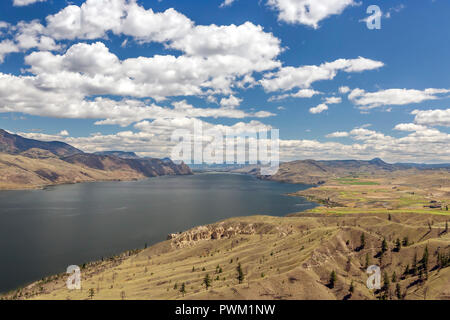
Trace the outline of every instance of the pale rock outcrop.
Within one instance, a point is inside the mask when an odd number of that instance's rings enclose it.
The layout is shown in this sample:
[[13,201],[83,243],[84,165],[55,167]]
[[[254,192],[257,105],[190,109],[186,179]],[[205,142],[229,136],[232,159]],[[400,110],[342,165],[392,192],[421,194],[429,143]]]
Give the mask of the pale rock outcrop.
[[234,223],[229,224],[223,223],[197,227],[188,231],[182,233],[174,234],[169,234],[167,239],[171,241],[171,246],[177,248],[181,248],[190,246],[194,245],[200,241],[212,240],[227,239],[237,235],[251,235],[256,234],[256,229],[254,224]]

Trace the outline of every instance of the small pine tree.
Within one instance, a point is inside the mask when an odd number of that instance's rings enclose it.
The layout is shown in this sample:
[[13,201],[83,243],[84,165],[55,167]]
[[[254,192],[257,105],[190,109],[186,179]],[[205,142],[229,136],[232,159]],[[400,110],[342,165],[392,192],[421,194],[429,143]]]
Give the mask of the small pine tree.
[[389,291],[390,283],[389,277],[387,272],[385,271],[383,279],[383,286],[382,288],[384,292],[388,292]]
[[360,249],[364,249],[366,243],[365,240],[365,235],[366,234],[362,233],[360,239]]
[[397,299],[401,300],[402,298],[401,287],[399,283],[396,284],[396,289],[395,294],[396,292]]
[[397,238],[396,241],[395,251],[398,252],[401,250],[401,246],[402,246],[401,242],[399,238]]
[[392,219],[392,218],[391,214],[388,214],[388,220],[391,221]]
[[406,247],[409,245],[409,239],[406,235],[403,239],[403,246]]
[[368,253],[367,252],[365,259],[365,269],[367,269],[369,267],[370,263],[370,258]]
[[391,281],[394,283],[398,282],[397,281],[397,276],[395,270],[392,275],[392,277]]
[[209,276],[209,274],[206,274],[203,280],[203,284],[205,285],[206,290],[208,290],[211,285],[211,280]]
[[428,246],[426,246],[424,250],[423,256],[421,261],[422,263],[422,267],[425,272],[429,271],[428,270],[429,255],[428,250]]
[[186,290],[185,283],[182,283],[180,290],[180,292],[183,296],[184,297],[186,293]]
[[330,288],[334,288],[336,284],[337,280],[337,276],[335,271],[333,270],[330,275],[330,279],[329,284]]
[[[447,233],[448,233],[448,221],[446,221],[444,232]],[[446,206],[446,210],[448,211],[448,206]]]
[[417,273],[417,253],[415,253],[413,257],[412,270],[413,275],[416,275]]
[[238,276],[237,274],[237,279],[240,285],[241,284],[242,284],[244,280],[244,274],[240,263],[239,263],[236,269],[237,269]]
[[126,295],[125,291],[121,291],[121,299],[124,300],[126,299]]
[[404,275],[407,275],[405,276],[409,275],[410,271],[409,264],[407,264],[405,268]]
[[388,250],[387,242],[385,238],[384,238],[382,242],[381,248],[381,252],[384,253]]
[[350,295],[352,295],[354,292],[355,290],[354,283],[352,280],[349,290]]
[[92,288],[90,288],[88,292],[88,297],[92,300],[95,294],[95,290]]

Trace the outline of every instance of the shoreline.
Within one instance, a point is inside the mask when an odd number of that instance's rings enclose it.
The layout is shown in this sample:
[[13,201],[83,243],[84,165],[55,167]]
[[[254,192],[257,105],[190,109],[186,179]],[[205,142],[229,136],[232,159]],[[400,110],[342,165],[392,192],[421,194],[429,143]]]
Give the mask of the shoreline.
[[182,174],[166,175],[162,175],[150,177],[135,178],[125,179],[116,179],[118,178],[110,179],[104,179],[87,181],[69,182],[64,182],[51,184],[32,186],[27,187],[9,188],[5,188],[0,186],[0,192],[5,191],[23,191],[42,190],[46,190],[47,188],[60,186],[71,185],[90,183],[109,182],[124,182],[143,181],[149,179],[160,177],[169,176],[190,176],[196,174],[194,173],[190,174]]

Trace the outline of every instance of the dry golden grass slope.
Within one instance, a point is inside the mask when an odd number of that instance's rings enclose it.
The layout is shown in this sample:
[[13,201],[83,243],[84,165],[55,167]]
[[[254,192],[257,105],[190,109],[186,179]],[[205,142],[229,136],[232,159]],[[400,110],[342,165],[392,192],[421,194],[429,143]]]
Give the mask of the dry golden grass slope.
[[48,185],[85,182],[115,180],[128,180],[144,178],[144,175],[132,170],[104,171],[81,166],[69,163],[60,159],[55,156],[48,155],[44,159],[40,153],[39,158],[30,157],[29,153],[25,156],[0,153],[0,190],[41,188]]
[[[87,264],[82,271],[82,290],[69,291],[66,286],[67,275],[61,274],[33,284],[8,296],[17,299],[87,299],[91,288],[94,293],[93,299],[326,299],[373,299],[382,296],[384,292],[373,292],[366,287],[366,263],[379,265],[388,276],[391,282],[386,294],[388,298],[396,299],[396,288],[398,284],[405,299],[450,299],[450,267],[439,267],[438,255],[450,254],[450,234],[443,231],[449,215],[403,214],[398,213],[391,216],[391,221],[386,214],[364,214],[330,215],[306,214],[302,217],[288,217],[282,218],[262,216],[235,218],[175,235],[169,240],[146,249],[128,253],[105,260]],[[408,238],[409,244],[396,253],[395,244],[397,238],[401,239]],[[236,269],[240,262],[245,276],[243,284],[238,283]],[[426,274],[420,262],[426,247],[429,254]],[[330,273],[334,270],[338,276],[334,288],[329,287]],[[416,273],[405,273],[406,266],[413,270],[414,255],[418,256]],[[211,279],[211,286],[208,291],[202,283],[207,273]],[[382,240],[387,240],[388,250],[380,256]],[[361,234],[365,234],[365,248],[360,248]],[[184,296],[179,290],[184,282],[186,292]],[[355,291],[350,295],[349,289],[353,281]],[[394,271],[397,279],[392,282]]]

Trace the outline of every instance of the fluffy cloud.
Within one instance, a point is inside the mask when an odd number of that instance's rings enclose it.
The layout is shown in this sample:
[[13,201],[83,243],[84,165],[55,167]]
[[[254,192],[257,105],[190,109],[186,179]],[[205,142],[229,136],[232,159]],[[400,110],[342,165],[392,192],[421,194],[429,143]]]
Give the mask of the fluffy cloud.
[[295,88],[309,88],[313,82],[324,80],[330,80],[334,79],[339,71],[345,72],[347,73],[378,69],[384,65],[382,62],[360,57],[356,59],[339,59],[332,62],[327,62],[318,66],[314,65],[310,65],[298,67],[282,67],[279,71],[267,74],[265,76],[260,82],[261,84],[267,92],[271,92],[281,90],[286,91]]
[[321,94],[321,92],[311,89],[301,89],[296,92],[292,93],[279,95],[270,97],[269,100],[270,101],[276,101],[285,99],[290,97],[295,98],[310,98],[314,96],[315,95]]
[[47,17],[47,25],[45,33],[56,39],[94,39],[106,37],[107,32],[113,32],[114,34],[130,36],[140,42],[157,42],[164,43],[167,47],[179,50],[190,56],[209,57],[215,56],[223,59],[240,58],[255,64],[254,69],[259,70],[264,70],[278,66],[278,62],[272,60],[281,52],[279,40],[271,34],[264,32],[261,26],[257,26],[249,22],[239,25],[219,26],[213,25],[197,26],[190,19],[173,9],[168,9],[163,12],[155,12],[151,9],[147,10],[137,4],[135,0],[128,1],[122,0],[88,0],[79,7],[72,5],[67,7],[55,15]]
[[18,47],[13,41],[9,40],[4,40],[0,42],[0,62],[1,64],[4,60],[5,56],[11,53],[20,51]]
[[[146,10],[134,0],[88,0],[80,6],[70,5],[55,14],[47,17],[45,26],[38,21],[15,26],[12,30],[17,34],[15,41],[22,50],[37,48],[41,50],[59,50],[53,39],[60,40],[92,39],[106,38],[109,33],[128,36],[141,43],[158,42],[163,44],[168,48],[181,51],[188,58],[202,59],[210,65],[216,64],[216,68],[225,70],[225,75],[219,79],[212,79],[218,86],[220,81],[225,87],[230,80],[226,78],[229,74],[247,76],[253,72],[269,70],[281,66],[276,58],[281,51],[280,41],[270,33],[264,32],[263,28],[249,22],[239,25],[218,26],[214,25],[198,26],[184,15],[173,9],[168,9],[163,12],[155,12],[151,9]],[[17,38],[19,34],[23,35],[21,39]]]
[[328,110],[328,106],[325,104],[321,104],[315,107],[310,108],[309,111],[312,114],[318,114],[323,112],[324,111]]
[[[329,138],[346,137],[354,141],[349,144],[311,140],[279,140],[280,150],[280,159],[284,161],[299,159],[368,159],[379,157],[390,162],[450,162],[450,154],[448,147],[450,140],[450,135],[435,129],[409,126],[403,124],[396,129],[408,129],[408,135],[398,138],[392,137],[376,131],[361,127],[347,132],[336,132],[328,135]],[[201,125],[204,130],[213,129],[224,131],[231,130],[235,133],[249,133],[261,130],[267,130],[272,128],[257,121],[239,122],[231,126],[208,123],[194,118],[177,118],[175,119],[157,119],[153,121],[143,121],[135,125],[137,132],[129,131],[122,131],[115,134],[105,134],[97,133],[87,137],[72,137],[57,135],[47,135],[40,133],[20,133],[26,137],[44,140],[62,140],[88,152],[116,149],[138,152],[141,156],[150,156],[161,157],[170,156],[175,142],[170,140],[174,129],[184,129],[192,132],[194,125]]]
[[393,105],[403,105],[423,102],[423,101],[439,99],[439,95],[450,92],[448,89],[439,89],[429,88],[424,90],[404,89],[392,89],[382,90],[375,92],[367,92],[359,88],[352,90],[348,97],[351,101],[362,109],[369,109],[382,106]]
[[[29,66],[27,76],[20,76],[0,74],[0,112],[21,112],[40,116],[99,119],[98,124],[117,124],[125,126],[137,121],[162,117],[225,117],[238,118],[253,117],[260,118],[272,116],[271,112],[261,111],[250,113],[235,109],[243,101],[233,96],[234,88],[243,88],[253,86],[255,81],[251,74],[277,68],[281,65],[276,58],[281,51],[280,40],[258,26],[248,22],[241,25],[218,26],[214,25],[197,25],[187,17],[173,9],[158,12],[142,7],[134,0],[87,0],[80,6],[70,5],[53,15],[47,16],[45,25],[37,20],[21,22],[14,26],[2,23],[0,28],[8,28],[13,39],[0,41],[0,62],[7,53],[39,49],[25,57],[25,65]],[[128,36],[139,42],[159,42],[169,49],[178,50],[177,54],[132,58],[121,60],[101,42],[74,44],[65,51],[55,40],[89,40],[108,37],[109,33]],[[215,95],[225,95],[219,108],[197,108],[184,103],[173,103],[171,107],[162,107],[140,99],[152,98],[158,102],[172,97],[183,96],[205,97],[212,101],[217,100]]]
[[432,126],[445,126],[450,127],[450,109],[438,109],[434,110],[415,110],[411,113],[416,116],[414,122],[421,125]]
[[[89,44],[81,43],[71,46],[64,55],[56,55],[50,52],[33,52],[25,58],[25,62],[30,66],[29,71],[33,73],[35,77],[29,77],[27,83],[45,91],[62,93],[66,91],[68,95],[77,93],[82,97],[98,95],[128,96],[142,98],[151,97],[157,100],[163,100],[167,97],[180,96],[201,96],[209,94],[227,94],[232,93],[230,87],[239,74],[248,70],[239,70],[240,65],[235,65],[229,61],[220,62],[193,56],[181,56],[177,57],[168,55],[164,56],[159,55],[149,58],[141,57],[128,59],[120,61],[118,57],[110,52],[106,46],[100,42]],[[222,105],[235,107],[240,104],[241,100],[231,95],[230,97],[222,100]]]
[[340,97],[329,97],[325,98],[325,103],[328,104],[340,104],[342,102],[342,98]]
[[231,95],[227,98],[222,98],[220,102],[220,105],[223,107],[235,108],[235,107],[239,106],[242,101],[243,100],[232,95]]
[[349,133],[347,132],[338,131],[336,132],[331,133],[325,136],[328,138],[335,138],[348,137],[349,135]]
[[16,6],[25,6],[38,2],[44,2],[48,0],[13,0],[13,5]]
[[221,3],[220,7],[222,8],[225,7],[230,6],[236,1],[234,0],[225,0]]
[[63,130],[59,132],[59,135],[64,136],[69,136],[69,132],[67,130]]
[[102,78],[98,79],[93,78],[91,82],[85,83],[82,76],[74,77],[69,72],[65,72],[58,78],[42,76],[17,76],[0,74],[0,112],[21,112],[27,114],[60,118],[101,119],[96,124],[116,124],[124,126],[145,119],[188,117],[219,117],[236,118],[255,117],[260,118],[274,115],[272,113],[261,111],[251,114],[234,108],[196,108],[183,101],[173,103],[173,107],[163,107],[152,104],[147,104],[141,100],[121,98],[120,100],[115,100],[98,96],[93,99],[87,99],[85,95],[89,90],[96,90],[91,85],[97,82],[102,83]]
[[355,4],[354,0],[268,0],[268,4],[275,10],[278,11],[278,20],[293,24],[302,24],[310,26],[316,29],[319,27],[319,22],[332,15],[341,14],[345,8]]
[[344,94],[345,94],[351,91],[352,90],[348,87],[346,86],[342,86],[340,87],[339,88],[339,93]]
[[411,132],[418,131],[422,131],[427,129],[425,126],[419,125],[412,123],[401,123],[403,124],[399,124],[394,127],[394,130],[404,131]]

